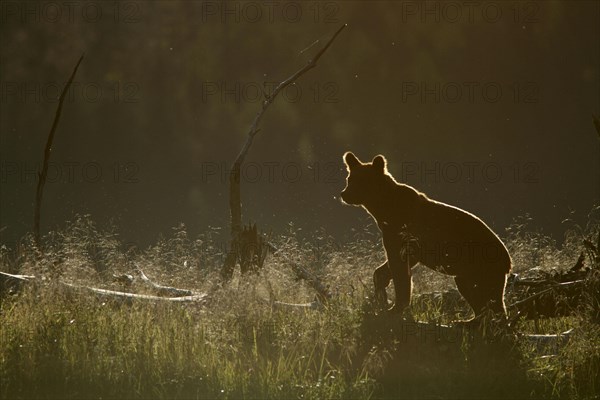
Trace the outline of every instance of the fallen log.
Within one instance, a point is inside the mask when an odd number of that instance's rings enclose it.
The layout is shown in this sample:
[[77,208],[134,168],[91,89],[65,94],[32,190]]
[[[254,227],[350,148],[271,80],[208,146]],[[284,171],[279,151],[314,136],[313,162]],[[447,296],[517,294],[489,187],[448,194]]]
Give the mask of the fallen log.
[[138,266],[138,271],[143,282],[145,283],[157,291],[157,295],[165,297],[165,296],[178,297],[189,296],[193,296],[193,292],[190,290],[161,285],[154,282],[149,279]]
[[290,303],[278,301],[271,301],[271,305],[274,309],[278,309],[282,310],[286,309],[291,310],[323,310],[323,303],[316,299],[309,303]]
[[540,272],[541,277],[537,277],[522,278],[517,274],[511,274],[507,283],[508,286],[514,289],[522,287],[537,287],[547,285],[553,285],[557,283],[562,283],[582,280],[589,276],[591,269],[581,269],[577,264],[568,271],[563,273],[556,273]]
[[84,286],[75,285],[62,282],[62,284],[72,289],[79,290],[87,290],[98,295],[113,298],[125,300],[125,301],[138,300],[166,301],[175,302],[203,302],[207,300],[207,294],[205,293],[176,297],[165,297],[150,295],[130,293]]
[[6,294],[13,294],[20,290],[22,284],[30,281],[35,279],[35,276],[27,275],[18,275],[6,273],[0,271],[0,299]]
[[544,357],[557,355],[560,351],[569,341],[574,332],[574,328],[558,334],[540,335],[514,332],[509,328],[504,330],[501,326],[484,328],[480,324],[470,321],[453,323],[448,325],[431,322],[390,319],[385,316],[370,321],[371,330],[386,337],[391,335],[408,351],[423,345],[429,349],[437,347],[443,352],[459,350],[465,344],[475,347],[500,345],[507,344],[512,347],[511,343],[520,342],[529,343],[537,357]]
[[570,329],[570,330],[557,334],[525,334],[521,336],[531,344],[535,346],[535,353],[539,356],[553,356],[558,354],[561,348],[565,346],[569,341],[575,329]]
[[0,271],[0,282],[3,282],[12,280],[23,281],[27,281],[31,279],[35,279],[35,276],[29,275],[21,275],[11,274],[3,272]]
[[279,252],[279,248],[268,242],[266,243],[273,255],[277,255],[283,258],[287,264],[289,264],[295,274],[296,274],[297,278],[301,279],[305,281],[313,287],[320,299],[327,300],[331,298],[331,292],[328,285],[323,284],[320,279],[311,273],[306,269],[283,254]]
[[134,283],[134,278],[132,275],[128,274],[122,274],[118,275],[114,274],[112,276],[114,282],[117,282],[124,286],[129,287]]
[[510,319],[514,321],[521,318],[530,319],[536,319],[540,317],[554,317],[570,315],[572,311],[578,308],[581,305],[583,289],[586,279],[569,282],[556,283],[522,300],[517,301],[507,307],[509,312],[516,312],[515,316]]
[[[142,300],[160,301],[181,302],[205,302],[208,298],[208,294],[204,293],[197,293],[187,290],[166,287],[159,285],[157,286],[163,289],[173,289],[175,292],[163,291],[163,293],[177,293],[177,296],[168,297],[133,293],[110,290],[78,285],[65,282],[59,282],[61,286],[66,287],[70,289],[79,291],[86,290],[101,296],[110,297],[130,301],[135,299]],[[18,291],[22,283],[31,283],[39,280],[36,276],[28,275],[16,275],[3,272],[0,271],[0,295]]]

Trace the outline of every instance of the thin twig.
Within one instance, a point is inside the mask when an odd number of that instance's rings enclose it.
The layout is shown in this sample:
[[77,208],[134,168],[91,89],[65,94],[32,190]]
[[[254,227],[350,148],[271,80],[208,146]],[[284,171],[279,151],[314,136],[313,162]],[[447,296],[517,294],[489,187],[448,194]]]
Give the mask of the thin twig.
[[39,246],[40,236],[40,223],[41,203],[43,195],[43,189],[46,181],[50,154],[57,126],[60,119],[64,99],[73,80],[78,68],[84,57],[84,54],[82,54],[73,70],[73,71],[60,96],[59,102],[55,116],[47,141],[44,152],[44,156],[42,170],[38,174],[38,183],[36,191],[34,219],[34,235],[35,241]]

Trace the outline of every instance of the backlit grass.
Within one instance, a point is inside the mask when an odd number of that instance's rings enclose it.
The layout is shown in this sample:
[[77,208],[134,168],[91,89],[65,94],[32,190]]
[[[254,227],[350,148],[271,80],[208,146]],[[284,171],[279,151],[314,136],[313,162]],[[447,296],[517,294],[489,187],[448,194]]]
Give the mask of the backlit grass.
[[[182,225],[144,251],[126,246],[108,229],[100,231],[89,217],[79,217],[63,231],[47,235],[43,249],[36,249],[26,237],[17,249],[1,249],[1,271],[37,275],[38,283],[25,285],[18,293],[2,297],[0,316],[0,394],[5,398],[195,398],[217,399],[270,398],[300,399],[349,398],[597,398],[600,388],[600,328],[598,324],[598,276],[590,281],[585,305],[571,317],[522,322],[518,330],[527,333],[557,333],[575,328],[572,338],[551,357],[542,357],[532,344],[517,335],[507,335],[504,339],[485,340],[470,333],[449,336],[441,331],[419,331],[419,326],[377,313],[372,303],[371,271],[385,258],[376,235],[358,233],[350,243],[338,245],[324,233],[305,241],[292,230],[276,243],[286,257],[270,255],[261,274],[242,278],[236,274],[233,281],[223,286],[218,273],[223,254],[214,230],[191,239]],[[128,288],[112,279],[113,274],[134,273],[137,266],[156,282],[209,294],[206,304],[134,301],[130,304],[66,288],[61,282],[142,293],[152,292],[138,281]],[[470,314],[462,299],[419,297],[421,293],[452,288],[453,282],[435,272],[416,267],[414,302],[406,317],[419,321],[447,323]],[[508,245],[523,270],[528,263],[563,265],[562,256],[571,263],[584,234],[598,231],[598,224],[593,224],[571,237],[561,247],[523,230],[511,232]],[[296,280],[287,260],[295,260],[330,284],[334,297],[320,310],[281,309],[272,307],[271,300],[297,303],[312,302],[315,292],[304,282]]]

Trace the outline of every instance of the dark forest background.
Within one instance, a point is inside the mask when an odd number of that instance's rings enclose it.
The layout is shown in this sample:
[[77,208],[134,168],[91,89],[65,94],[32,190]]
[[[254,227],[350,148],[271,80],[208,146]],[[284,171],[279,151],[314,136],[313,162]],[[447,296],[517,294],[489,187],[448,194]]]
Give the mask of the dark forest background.
[[252,119],[260,106],[259,86],[268,91],[305,64],[343,23],[349,24],[318,64],[270,107],[242,172],[243,221],[256,221],[263,230],[284,231],[291,223],[309,236],[322,228],[340,240],[368,223],[364,211],[342,206],[337,198],[345,183],[341,155],[352,149],[363,161],[384,153],[393,176],[427,193],[431,197],[463,208],[478,215],[501,235],[516,217],[530,215],[532,226],[560,238],[566,228],[563,220],[570,217],[579,224],[600,198],[600,142],[592,123],[592,114],[600,115],[600,4],[596,1],[484,2],[366,2],[214,2],[210,1],[40,2],[1,1],[0,33],[0,146],[1,150],[0,241],[11,244],[31,230],[36,177],[60,92],[81,53],[86,54],[66,101],[53,148],[42,212],[43,233],[61,226],[75,214],[89,213],[97,221],[114,224],[124,239],[144,246],[183,221],[193,234],[218,226],[227,231],[229,221],[227,170],[241,147]]

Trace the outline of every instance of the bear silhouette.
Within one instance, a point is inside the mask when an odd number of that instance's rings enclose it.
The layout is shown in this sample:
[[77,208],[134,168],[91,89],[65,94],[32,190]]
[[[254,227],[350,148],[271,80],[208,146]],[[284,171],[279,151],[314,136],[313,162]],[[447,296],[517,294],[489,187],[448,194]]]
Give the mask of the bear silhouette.
[[395,303],[388,311],[399,313],[410,304],[412,288],[411,269],[418,263],[454,277],[458,290],[475,312],[476,318],[487,310],[505,317],[504,293],[507,277],[511,269],[511,258],[504,244],[494,232],[478,217],[459,208],[433,200],[409,185],[398,183],[387,170],[387,160],[380,154],[369,163],[362,163],[352,152],[346,152],[343,158],[348,171],[346,186],[341,195],[342,201],[348,205],[361,206],[375,219],[382,235],[387,261],[376,269],[373,276],[377,301],[387,306],[386,289],[393,280],[395,292]]

